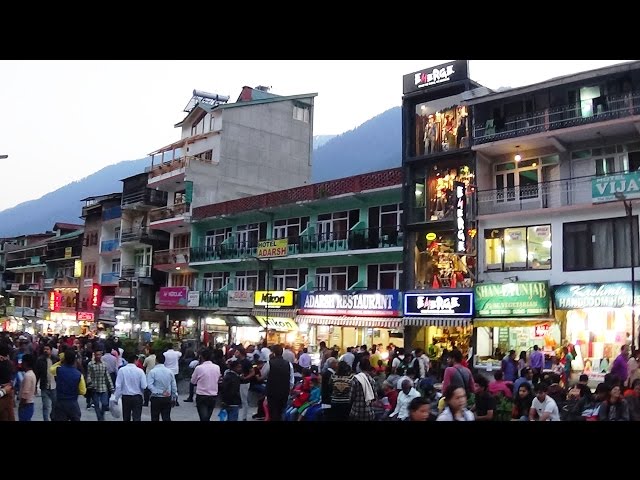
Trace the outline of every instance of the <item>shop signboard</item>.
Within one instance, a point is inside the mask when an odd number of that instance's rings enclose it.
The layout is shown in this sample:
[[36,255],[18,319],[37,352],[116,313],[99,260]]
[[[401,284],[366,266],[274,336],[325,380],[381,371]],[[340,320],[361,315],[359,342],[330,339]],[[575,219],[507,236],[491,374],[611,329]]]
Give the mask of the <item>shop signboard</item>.
[[190,291],[188,292],[187,305],[189,307],[199,307],[200,292],[198,291]]
[[179,306],[186,307],[188,302],[188,287],[161,287],[159,294],[159,304],[163,306]]
[[294,306],[294,292],[289,290],[283,291],[254,291],[254,305],[271,308],[290,307]]
[[601,176],[597,176],[592,179],[592,203],[598,203],[619,200],[616,196],[624,196],[624,199],[633,199],[640,198],[640,172],[633,171],[628,173],[615,175]]
[[288,239],[267,240],[258,242],[257,248],[257,252],[256,256],[259,258],[263,258],[286,257],[288,254]]
[[328,291],[300,291],[300,314],[363,316],[400,316],[400,292],[396,290],[390,290]]
[[254,297],[255,291],[236,290],[232,290],[227,292],[228,298],[227,306],[231,308],[252,308],[254,304]]
[[455,182],[454,185],[456,198],[455,211],[454,228],[456,232],[456,253],[466,253],[466,227],[465,222],[466,200],[466,191],[464,183],[460,182]]
[[77,317],[79,321],[94,321],[94,313],[90,312],[78,312]]
[[115,321],[114,296],[109,295],[105,295],[102,299],[100,306],[99,314],[99,318],[104,320]]
[[418,91],[426,91],[435,86],[464,80],[468,78],[468,61],[464,60],[457,60],[408,74],[403,76],[403,93],[406,94]]
[[540,338],[544,337],[548,334],[549,334],[551,326],[550,324],[541,324],[539,325],[535,325],[534,328],[534,335],[536,338]]
[[71,258],[72,256],[72,247],[65,247],[64,256],[65,259]]
[[74,278],[80,278],[82,275],[82,261],[78,259],[77,258],[74,262]]
[[83,287],[87,288],[91,288],[93,284],[93,279],[91,278],[87,278],[83,279]]
[[126,309],[135,309],[136,305],[136,299],[132,297],[114,297],[114,306],[115,308]]
[[445,316],[449,317],[464,316],[471,316],[473,312],[473,292],[464,292],[428,293],[406,293],[404,297],[404,316]]
[[486,284],[475,285],[475,309],[477,317],[515,317],[549,315],[550,301],[549,285],[547,281],[534,281],[530,282],[521,282]]
[[[611,283],[573,284],[559,285],[554,287],[554,300],[555,308],[561,310],[565,310],[589,308],[613,308],[628,307],[632,306],[632,295],[631,282],[617,282]],[[635,304],[640,304],[640,282],[635,282]]]
[[268,330],[273,330],[277,331],[288,332],[298,330],[298,326],[294,320],[290,318],[274,317],[258,316],[254,316],[260,325],[264,328]]

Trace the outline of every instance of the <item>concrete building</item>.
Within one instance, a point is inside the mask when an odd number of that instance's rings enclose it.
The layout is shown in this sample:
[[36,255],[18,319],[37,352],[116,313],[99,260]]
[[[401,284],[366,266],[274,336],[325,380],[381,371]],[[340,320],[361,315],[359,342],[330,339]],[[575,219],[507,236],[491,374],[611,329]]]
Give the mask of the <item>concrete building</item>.
[[[169,314],[172,335],[194,340],[252,342],[265,338],[271,343],[284,342],[309,345],[312,352],[321,341],[342,346],[392,342],[402,346],[399,285],[402,274],[402,169],[392,169],[248,197],[196,208],[193,212],[192,243],[188,265],[194,279],[192,285],[161,288],[160,307]],[[340,302],[320,308],[320,304],[339,298]]]
[[638,323],[631,307],[638,302],[639,286],[630,282],[638,272],[631,264],[638,265],[638,217],[632,210],[639,191],[640,142],[640,62],[631,62],[553,79],[533,85],[497,92],[470,92],[465,100],[473,119],[473,149],[477,159],[478,281],[476,288],[475,350],[477,366],[500,361],[492,356],[496,348],[528,351],[536,343],[551,356],[559,346],[568,343],[576,346],[578,357],[572,366],[576,371],[599,372],[618,355],[621,345],[626,342],[637,344]]

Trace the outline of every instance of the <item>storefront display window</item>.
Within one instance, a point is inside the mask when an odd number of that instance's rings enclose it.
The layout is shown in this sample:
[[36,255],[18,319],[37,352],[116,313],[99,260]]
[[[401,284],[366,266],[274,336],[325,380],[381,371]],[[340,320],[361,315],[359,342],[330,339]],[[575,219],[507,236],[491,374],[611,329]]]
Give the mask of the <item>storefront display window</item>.
[[463,252],[456,252],[457,238],[454,232],[448,233],[418,232],[415,246],[415,288],[421,289],[436,288],[469,288],[474,285],[475,273],[475,258]]
[[459,105],[460,101],[459,95],[418,104],[415,108],[415,125],[416,141],[415,148],[416,156],[427,155],[469,147],[468,124],[468,114],[467,107]]
[[501,271],[519,269],[538,270],[551,268],[551,225],[546,225],[525,227],[515,227],[500,229],[485,230],[485,241],[486,263],[487,270],[494,270]]
[[415,182],[415,205],[417,209],[426,209],[424,216],[420,215],[422,221],[432,221],[451,220],[455,218],[457,201],[456,192],[456,186],[460,184],[464,185],[465,205],[465,216],[467,216],[472,196],[472,188],[474,184],[474,175],[467,165],[449,168],[435,165],[427,170],[426,178],[419,175]]

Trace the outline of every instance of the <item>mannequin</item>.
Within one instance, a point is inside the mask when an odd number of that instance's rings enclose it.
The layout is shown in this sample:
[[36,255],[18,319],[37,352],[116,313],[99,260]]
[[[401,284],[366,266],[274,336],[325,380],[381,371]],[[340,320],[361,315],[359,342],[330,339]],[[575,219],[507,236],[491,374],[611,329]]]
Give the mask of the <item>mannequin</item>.
[[430,115],[427,124],[425,128],[424,139],[424,145],[425,147],[424,154],[434,153],[434,150],[437,132],[435,123],[432,115]]

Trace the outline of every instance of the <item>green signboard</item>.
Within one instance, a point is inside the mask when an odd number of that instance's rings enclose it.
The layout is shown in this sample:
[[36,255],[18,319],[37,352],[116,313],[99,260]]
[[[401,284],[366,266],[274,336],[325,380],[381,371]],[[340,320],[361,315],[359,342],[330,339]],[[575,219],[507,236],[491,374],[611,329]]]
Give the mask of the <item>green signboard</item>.
[[549,286],[547,281],[533,281],[531,282],[522,282],[476,285],[474,299],[476,315],[480,317],[507,317],[548,315],[550,305]]
[[624,199],[629,199],[640,198],[640,172],[634,171],[629,173],[623,174],[596,177],[592,179],[592,203],[598,203],[618,200],[623,198],[616,198],[616,193],[619,196],[624,196]]

